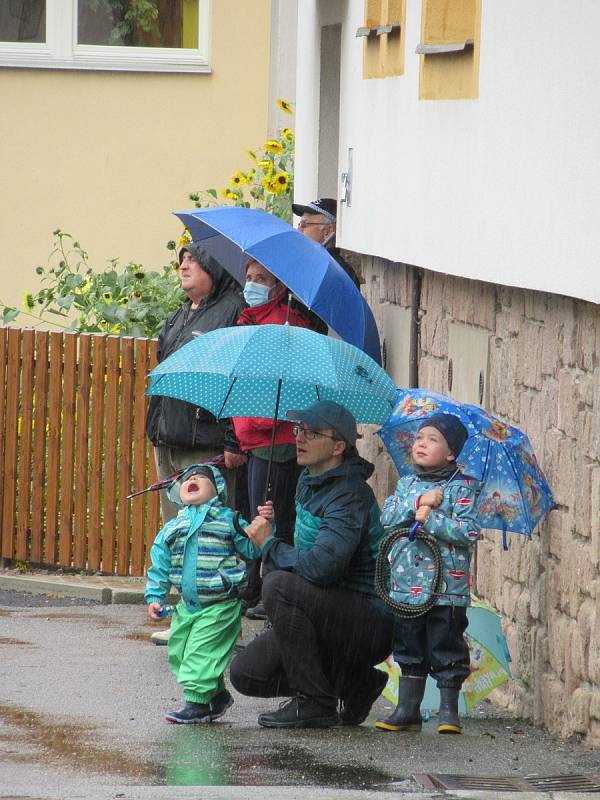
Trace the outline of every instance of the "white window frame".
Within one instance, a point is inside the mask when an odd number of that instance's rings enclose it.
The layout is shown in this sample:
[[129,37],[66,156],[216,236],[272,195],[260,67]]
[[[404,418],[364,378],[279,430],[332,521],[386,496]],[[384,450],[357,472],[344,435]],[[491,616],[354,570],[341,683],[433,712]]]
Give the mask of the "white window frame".
[[0,42],[0,67],[11,67],[152,72],[181,72],[210,73],[209,52],[210,0],[200,0],[199,25],[199,47],[195,49],[88,45],[77,45],[77,16],[78,0],[46,0],[46,43]]

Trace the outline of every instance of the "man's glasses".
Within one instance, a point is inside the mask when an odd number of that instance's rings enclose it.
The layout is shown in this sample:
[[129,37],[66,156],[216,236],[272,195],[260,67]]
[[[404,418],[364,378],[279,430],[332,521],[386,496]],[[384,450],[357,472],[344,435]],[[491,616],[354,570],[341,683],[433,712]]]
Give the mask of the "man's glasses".
[[335,436],[310,429],[300,425],[294,425],[292,429],[294,436],[297,437],[302,434],[306,440],[311,441],[318,437],[330,438],[335,441],[339,441],[339,438]]
[[310,222],[302,220],[301,219],[298,223],[298,229],[303,229],[310,226],[325,226],[329,224],[331,223],[322,223]]

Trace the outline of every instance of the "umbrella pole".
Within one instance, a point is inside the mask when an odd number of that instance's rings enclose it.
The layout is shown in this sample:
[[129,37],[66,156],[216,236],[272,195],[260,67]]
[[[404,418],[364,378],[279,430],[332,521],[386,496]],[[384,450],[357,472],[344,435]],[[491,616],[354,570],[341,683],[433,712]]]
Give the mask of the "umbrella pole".
[[264,498],[264,503],[269,499],[271,492],[271,474],[276,432],[277,416],[278,416],[281,394],[282,380],[280,377],[278,384],[275,410],[270,449],[267,471]]

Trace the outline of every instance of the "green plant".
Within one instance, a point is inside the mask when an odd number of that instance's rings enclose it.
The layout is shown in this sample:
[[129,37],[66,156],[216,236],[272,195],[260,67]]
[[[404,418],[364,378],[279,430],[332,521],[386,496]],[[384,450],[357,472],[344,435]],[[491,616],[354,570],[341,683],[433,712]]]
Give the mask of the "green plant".
[[[167,248],[173,255],[161,271],[146,271],[141,264],[131,262],[121,267],[118,259],[110,259],[108,268],[99,273],[89,265],[87,253],[71,235],[58,229],[54,233],[54,246],[46,267],[38,266],[35,271],[41,278],[42,288],[35,293],[25,292],[23,311],[0,302],[1,322],[7,326],[21,314],[75,332],[101,332],[129,336],[156,337],[160,331],[166,316],[180,305],[184,298],[177,276],[179,265],[173,252],[191,239],[186,230],[178,242],[168,241]],[[221,189],[220,196],[214,188],[196,192],[189,195],[197,207],[228,205],[261,208],[291,223],[294,173],[294,131],[284,127],[275,138],[269,140],[256,150],[247,152],[253,165],[245,172],[239,170],[231,178],[229,185]],[[277,103],[285,113],[292,114],[291,104],[280,98]],[[134,7],[143,10],[145,0],[139,0]]]
[[108,35],[106,45],[134,44],[132,37],[134,31],[137,26],[143,33],[156,37],[160,37],[159,20],[159,11],[155,0],[88,0],[88,4],[91,11],[104,16],[113,26]]
[[[260,208],[281,218],[288,222],[292,221],[292,207],[294,175],[294,130],[284,127],[277,136],[267,141],[259,149],[246,151],[252,165],[245,171],[239,170],[232,175],[228,186],[223,187],[219,193],[213,188],[192,193],[188,197],[195,202],[196,207],[205,207],[219,205],[227,205]],[[292,114],[291,104],[280,98],[277,103],[284,112]]]
[[[139,264],[131,262],[120,268],[118,259],[111,259],[108,268],[100,272],[93,270],[88,261],[88,256],[77,241],[72,241],[71,235],[57,229],[54,234],[55,245],[46,268],[39,266],[35,270],[41,277],[42,288],[36,293],[26,292],[24,299],[24,312],[4,304],[2,317],[4,324],[10,323],[21,313],[68,330],[80,332],[102,332],[122,335],[155,337],[160,330],[166,316],[180,305],[184,298],[177,276],[179,265],[177,261],[171,261],[159,271],[147,271]],[[167,244],[168,250],[173,251],[178,246],[172,241]]]

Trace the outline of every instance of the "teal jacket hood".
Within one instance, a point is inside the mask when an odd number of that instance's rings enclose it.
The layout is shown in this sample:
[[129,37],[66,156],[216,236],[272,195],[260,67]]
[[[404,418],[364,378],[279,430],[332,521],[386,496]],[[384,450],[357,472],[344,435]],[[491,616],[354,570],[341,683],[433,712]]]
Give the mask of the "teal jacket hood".
[[210,502],[214,502],[214,499],[218,499],[222,505],[227,503],[227,493],[226,484],[223,476],[219,469],[209,464],[193,464],[186,468],[181,474],[169,487],[167,491],[167,495],[170,501],[180,509],[184,507],[180,497],[180,492],[183,482],[197,471],[199,467],[210,469],[214,476],[217,490],[217,496]]

